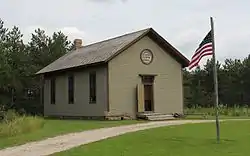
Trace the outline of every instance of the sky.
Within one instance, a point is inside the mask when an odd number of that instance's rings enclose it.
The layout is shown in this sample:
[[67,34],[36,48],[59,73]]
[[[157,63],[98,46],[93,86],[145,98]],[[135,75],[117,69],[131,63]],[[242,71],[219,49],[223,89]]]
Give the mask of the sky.
[[151,27],[155,30],[170,43],[175,47],[185,56],[190,59],[198,46],[210,29],[210,17],[212,16],[214,21],[216,56],[219,61],[223,61],[227,58],[233,58],[241,59],[246,57],[250,51],[250,17],[249,19],[250,11],[250,1],[244,0],[160,0],[69,0],[1,0],[0,9],[0,17],[5,23],[5,27],[11,27],[15,25],[19,27],[24,35],[24,41],[29,41],[31,34],[35,29],[40,28],[44,29],[49,36],[56,31],[61,31],[65,33],[72,42],[76,38],[81,38],[85,45],[127,33]]

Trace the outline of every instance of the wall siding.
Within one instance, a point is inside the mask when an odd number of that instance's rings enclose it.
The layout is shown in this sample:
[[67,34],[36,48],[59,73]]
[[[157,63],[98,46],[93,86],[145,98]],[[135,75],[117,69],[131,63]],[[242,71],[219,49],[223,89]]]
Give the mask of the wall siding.
[[[136,100],[136,88],[137,84],[141,83],[141,79],[139,74],[156,74],[154,88],[154,108],[155,112],[166,113],[171,113],[176,112],[183,113],[183,94],[182,73],[182,69],[181,65],[168,54],[161,49],[153,40],[146,36],[133,45],[125,51],[120,54],[109,62],[108,66],[109,88],[109,104],[110,112],[117,113],[128,113],[135,118],[137,105]],[[143,49],[149,49],[153,52],[154,58],[152,63],[148,65],[143,64],[140,59],[140,54]]]
[[[44,93],[44,115],[47,116],[104,116],[104,112],[107,111],[107,66],[103,66],[99,67],[93,67],[84,69],[80,71],[74,72],[75,79],[74,88],[75,88],[74,93],[74,104],[68,104],[68,73],[62,74],[56,77],[56,105],[50,104],[50,80],[47,78],[45,78]],[[97,99],[96,104],[89,104],[89,71],[96,71],[96,93]]]

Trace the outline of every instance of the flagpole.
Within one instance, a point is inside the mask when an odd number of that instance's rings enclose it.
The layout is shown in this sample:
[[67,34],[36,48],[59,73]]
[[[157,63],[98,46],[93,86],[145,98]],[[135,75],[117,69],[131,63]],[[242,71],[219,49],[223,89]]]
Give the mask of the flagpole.
[[219,106],[218,102],[219,104],[218,97],[218,85],[217,70],[216,61],[215,52],[215,48],[214,31],[214,26],[213,19],[214,18],[210,17],[211,27],[212,40],[213,52],[213,68],[214,84],[214,89],[215,99],[216,115],[216,127],[217,141],[219,144],[220,140],[220,132],[219,117],[218,104]]

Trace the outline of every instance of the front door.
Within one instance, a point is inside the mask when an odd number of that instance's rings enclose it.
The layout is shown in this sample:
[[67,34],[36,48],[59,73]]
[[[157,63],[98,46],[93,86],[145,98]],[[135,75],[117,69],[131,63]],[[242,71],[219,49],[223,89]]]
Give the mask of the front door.
[[137,85],[137,112],[154,111],[154,95],[153,91],[154,85],[154,76],[156,75],[140,75],[142,79],[141,83]]
[[144,84],[144,107],[145,111],[153,111],[153,84]]

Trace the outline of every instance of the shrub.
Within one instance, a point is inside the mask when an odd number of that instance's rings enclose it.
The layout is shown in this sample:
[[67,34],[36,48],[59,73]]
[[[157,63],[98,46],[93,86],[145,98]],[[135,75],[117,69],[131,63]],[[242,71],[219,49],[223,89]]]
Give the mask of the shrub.
[[5,114],[5,118],[3,122],[1,123],[0,124],[0,137],[6,137],[13,136],[25,133],[28,133],[39,129],[43,127],[44,123],[44,122],[43,118],[38,117],[34,116],[21,116],[16,113],[13,111],[9,111]]
[[227,115],[225,116],[229,115],[229,111],[230,110],[226,109],[223,111],[223,115]]
[[[229,107],[226,105],[219,105],[219,113],[220,115],[231,116],[250,116],[250,114],[248,106],[236,105],[233,106],[235,107]],[[216,111],[214,107],[206,108],[202,108],[195,106],[197,107],[189,108],[185,108],[185,114],[192,115],[205,113],[210,116],[215,116],[215,113]]]
[[4,120],[2,121],[6,122],[10,122],[14,120],[19,117],[19,114],[13,110],[8,110],[8,111],[4,113]]

